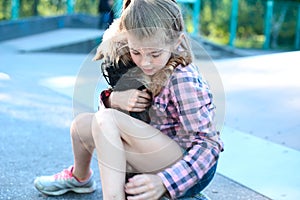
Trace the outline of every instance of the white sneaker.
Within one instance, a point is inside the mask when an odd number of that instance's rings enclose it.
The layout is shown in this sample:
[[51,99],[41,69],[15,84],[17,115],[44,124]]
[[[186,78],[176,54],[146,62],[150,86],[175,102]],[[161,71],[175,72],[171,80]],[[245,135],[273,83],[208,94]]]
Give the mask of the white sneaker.
[[70,191],[78,193],[91,193],[95,191],[96,189],[96,183],[93,179],[93,173],[91,170],[91,175],[89,179],[88,180],[84,182],[80,182],[74,177],[72,172],[73,170],[73,166],[71,166],[67,169],[65,169],[61,172],[57,174],[50,176],[45,176],[37,177],[34,181],[34,185],[38,191],[39,190],[42,193],[49,195],[61,195],[65,193]]

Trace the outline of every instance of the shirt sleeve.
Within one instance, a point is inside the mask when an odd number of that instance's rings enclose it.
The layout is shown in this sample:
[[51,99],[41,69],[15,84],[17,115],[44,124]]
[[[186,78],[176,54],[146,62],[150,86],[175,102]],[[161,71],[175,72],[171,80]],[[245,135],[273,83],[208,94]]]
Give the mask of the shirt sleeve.
[[216,138],[218,138],[218,133],[215,129],[213,120],[215,107],[212,102],[212,95],[206,83],[201,78],[201,76],[196,76],[191,73],[189,74],[183,73],[170,81],[170,93],[174,93],[172,95],[179,114],[180,123],[183,128],[184,133],[176,133],[178,134],[189,135],[190,145],[187,152],[185,153],[183,158],[172,166],[157,174],[160,176],[172,199],[175,199],[183,195],[186,191],[197,183],[217,161],[221,147],[218,143]]

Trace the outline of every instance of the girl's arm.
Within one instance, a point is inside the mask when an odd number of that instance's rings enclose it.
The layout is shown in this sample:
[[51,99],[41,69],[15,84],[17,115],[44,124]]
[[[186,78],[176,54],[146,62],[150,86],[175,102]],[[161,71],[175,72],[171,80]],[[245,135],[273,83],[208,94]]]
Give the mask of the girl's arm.
[[172,166],[157,174],[160,176],[172,199],[180,196],[199,181],[216,162],[223,147],[223,145],[219,138],[219,134],[215,128],[214,121],[215,107],[212,101],[212,95],[206,83],[201,78],[201,76],[190,72],[182,72],[184,73],[179,73],[171,80],[170,87],[170,91],[172,94],[173,102],[176,102],[177,111],[179,114],[179,118],[183,133],[181,134],[189,135],[190,140],[188,145],[189,147],[182,160],[179,161]]
[[112,108],[119,109],[130,112],[141,112],[143,111],[150,106],[151,102],[151,97],[149,93],[145,90],[139,91],[141,90],[134,89],[130,89],[123,91],[113,91],[112,89],[109,89],[102,91],[100,95],[100,99],[106,108]]

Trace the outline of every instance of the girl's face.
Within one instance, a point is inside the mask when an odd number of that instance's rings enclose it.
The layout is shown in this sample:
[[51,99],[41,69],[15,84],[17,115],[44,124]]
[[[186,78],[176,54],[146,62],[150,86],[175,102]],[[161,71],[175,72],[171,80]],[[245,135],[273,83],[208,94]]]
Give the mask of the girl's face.
[[161,70],[166,65],[169,60],[171,56],[171,49],[172,51],[171,45],[167,45],[163,42],[158,39],[162,37],[160,37],[155,35],[153,37],[144,39],[145,40],[139,40],[135,38],[133,34],[129,34],[128,37],[128,44],[130,52],[130,54],[134,63],[147,75],[153,75],[157,72]]

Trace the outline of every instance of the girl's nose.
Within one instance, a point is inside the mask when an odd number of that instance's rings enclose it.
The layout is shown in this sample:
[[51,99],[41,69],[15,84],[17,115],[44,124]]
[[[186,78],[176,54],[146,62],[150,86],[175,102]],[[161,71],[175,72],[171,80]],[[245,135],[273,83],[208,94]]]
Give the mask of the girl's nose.
[[150,56],[146,55],[144,56],[143,56],[141,61],[141,65],[144,66],[150,65],[151,61],[151,60]]

